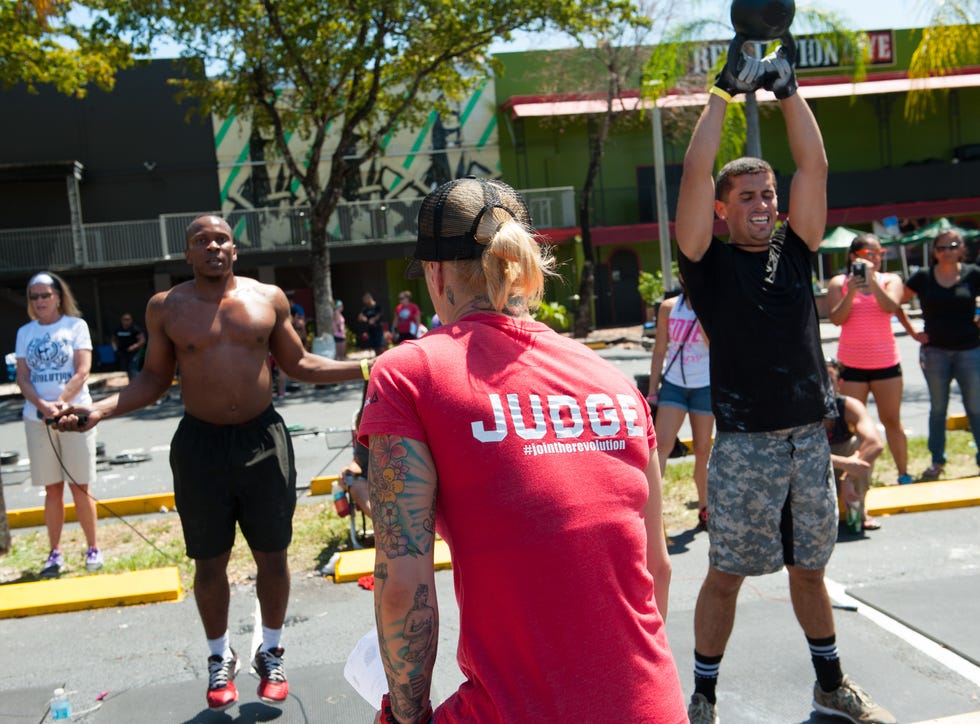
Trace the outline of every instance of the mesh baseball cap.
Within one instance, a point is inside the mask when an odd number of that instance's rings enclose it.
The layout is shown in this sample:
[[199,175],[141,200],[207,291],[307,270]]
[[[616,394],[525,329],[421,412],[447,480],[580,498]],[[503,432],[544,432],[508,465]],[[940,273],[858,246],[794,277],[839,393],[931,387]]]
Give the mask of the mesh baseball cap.
[[423,277],[422,261],[446,261],[478,258],[502,224],[512,218],[518,221],[529,233],[533,233],[529,212],[523,199],[512,187],[498,180],[469,176],[445,183],[433,191],[423,200],[418,216],[418,237],[412,260],[405,274],[407,278]]

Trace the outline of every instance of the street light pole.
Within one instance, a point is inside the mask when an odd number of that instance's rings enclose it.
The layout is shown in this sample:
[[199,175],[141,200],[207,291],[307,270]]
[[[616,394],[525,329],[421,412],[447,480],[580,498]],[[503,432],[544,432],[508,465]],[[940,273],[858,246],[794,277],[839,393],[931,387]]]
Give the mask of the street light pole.
[[652,115],[652,127],[654,158],[656,209],[656,215],[658,227],[660,244],[660,257],[663,281],[665,291],[673,289],[672,272],[672,257],[666,189],[662,122],[660,109],[655,100],[653,104]]

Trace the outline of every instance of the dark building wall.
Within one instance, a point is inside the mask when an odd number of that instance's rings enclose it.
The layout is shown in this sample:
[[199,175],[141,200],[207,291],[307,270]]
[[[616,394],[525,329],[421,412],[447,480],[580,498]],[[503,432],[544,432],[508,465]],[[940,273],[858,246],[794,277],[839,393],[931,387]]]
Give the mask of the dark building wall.
[[[213,130],[210,118],[188,117],[192,103],[176,101],[177,88],[167,83],[170,78],[202,76],[203,71],[183,60],[157,60],[120,72],[113,92],[92,89],[83,101],[44,88],[36,96],[21,88],[0,92],[0,164],[35,164],[79,160],[85,167],[80,189],[82,218],[85,223],[151,219],[162,213],[218,209],[220,205]],[[13,179],[8,172],[0,183],[0,229],[69,224],[69,211],[64,180],[25,181]]]

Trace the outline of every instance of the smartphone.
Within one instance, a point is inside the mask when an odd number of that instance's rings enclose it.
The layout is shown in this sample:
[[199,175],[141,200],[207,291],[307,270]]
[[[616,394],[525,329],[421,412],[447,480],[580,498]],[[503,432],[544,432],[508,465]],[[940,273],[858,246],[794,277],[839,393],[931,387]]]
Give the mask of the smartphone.
[[867,283],[867,265],[857,262],[853,262],[851,265],[850,272],[851,276],[862,283]]

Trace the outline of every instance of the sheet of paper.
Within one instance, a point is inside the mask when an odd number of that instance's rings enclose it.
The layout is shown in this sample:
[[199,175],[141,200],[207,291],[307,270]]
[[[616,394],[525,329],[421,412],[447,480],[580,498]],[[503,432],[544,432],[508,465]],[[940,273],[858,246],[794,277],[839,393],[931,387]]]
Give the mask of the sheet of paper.
[[349,655],[344,668],[344,677],[363,699],[376,709],[380,707],[382,696],[388,692],[388,686],[382,662],[376,629],[372,628],[358,642]]

